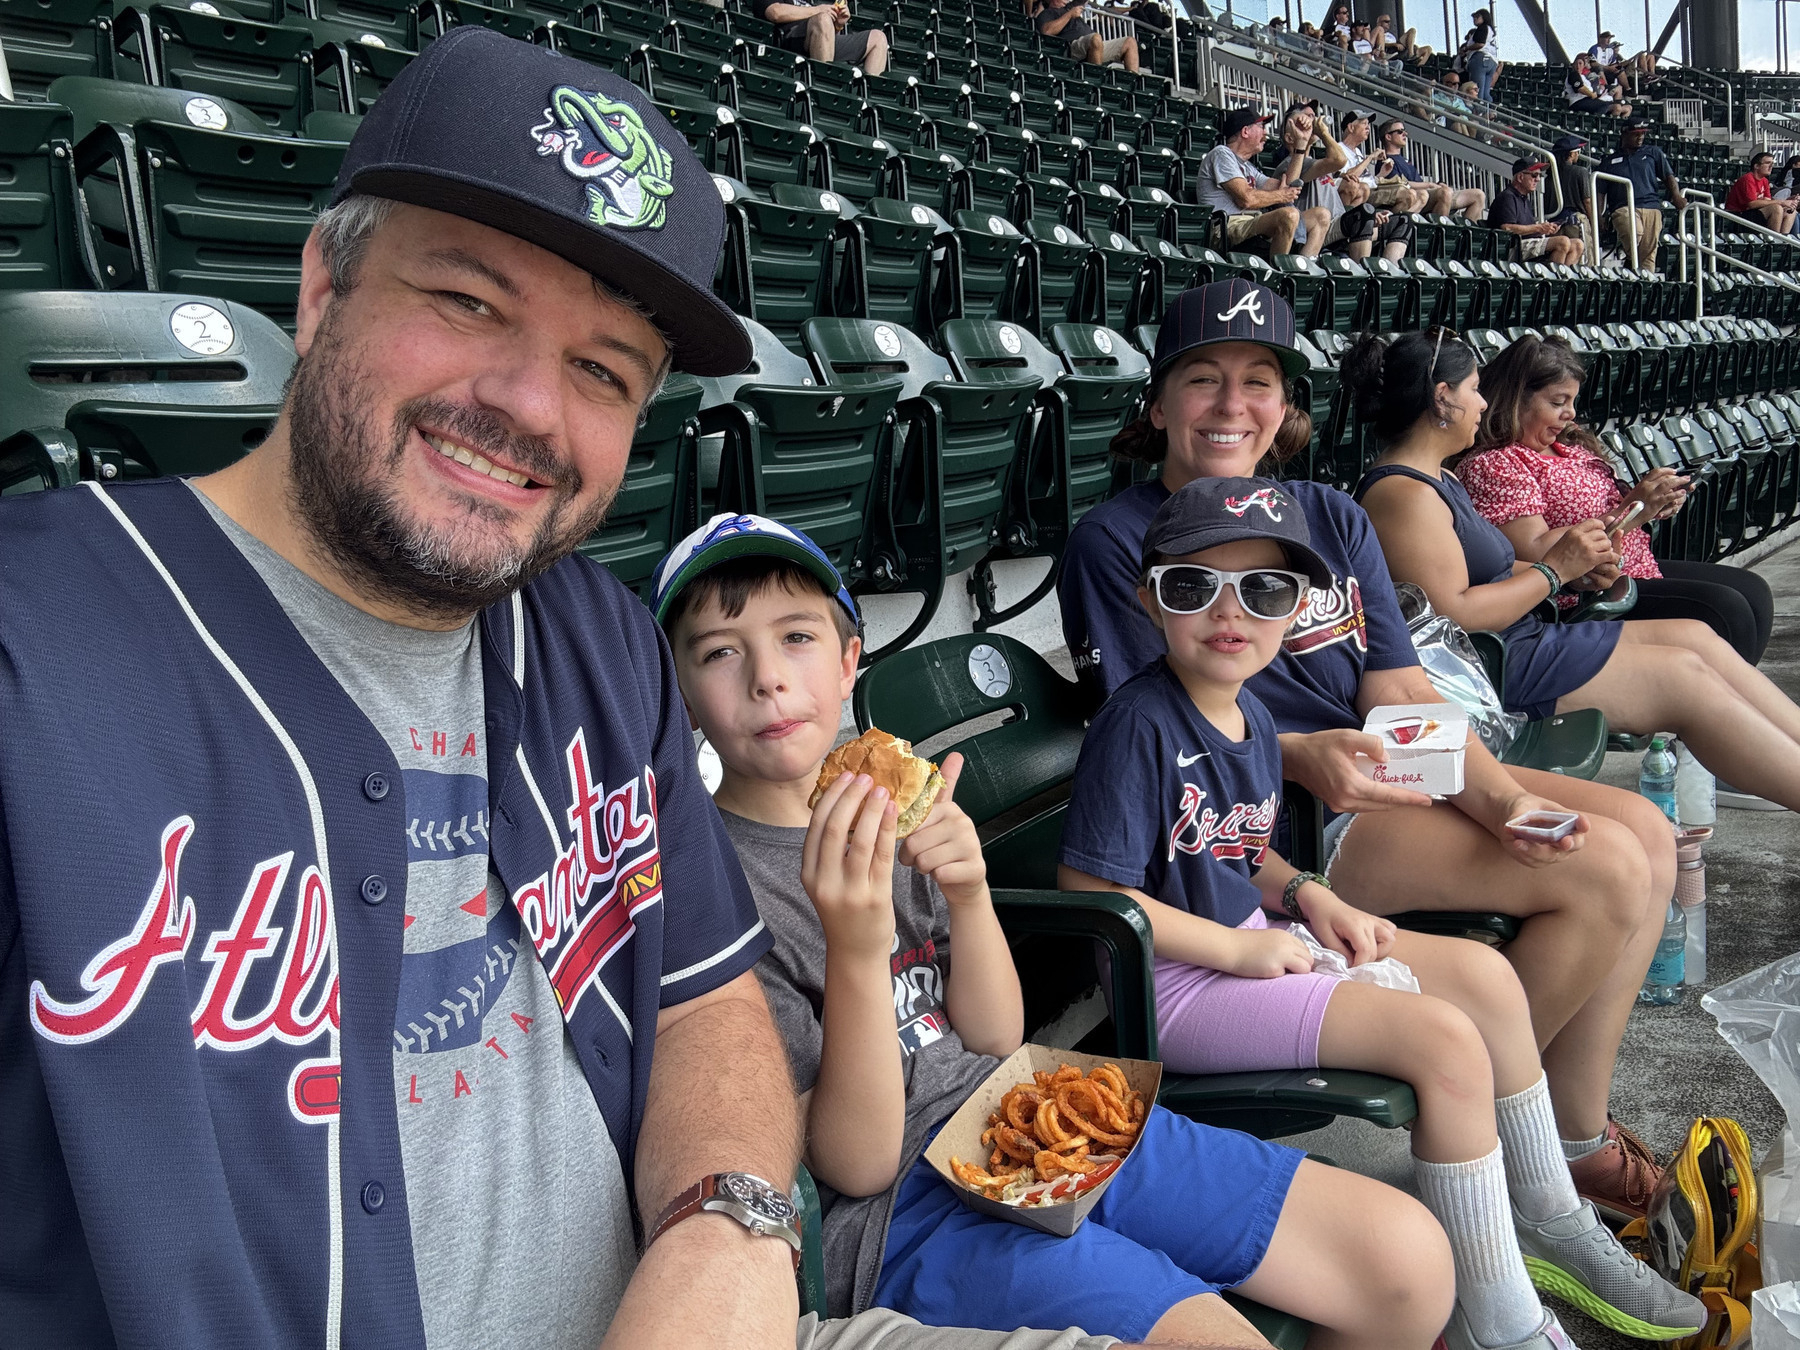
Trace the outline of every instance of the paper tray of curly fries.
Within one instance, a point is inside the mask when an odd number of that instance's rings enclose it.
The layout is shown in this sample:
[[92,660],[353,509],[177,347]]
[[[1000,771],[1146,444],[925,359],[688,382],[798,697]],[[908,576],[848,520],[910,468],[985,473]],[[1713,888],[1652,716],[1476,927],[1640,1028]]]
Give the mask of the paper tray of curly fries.
[[1467,714],[1460,706],[1448,703],[1379,706],[1370,710],[1363,731],[1380,738],[1387,758],[1385,763],[1359,756],[1358,768],[1376,781],[1435,795],[1455,795],[1464,789],[1464,759],[1469,730]]
[[968,1208],[1058,1236],[1069,1236],[1083,1222],[1121,1167],[1129,1164],[1131,1151],[1154,1104],[1163,1068],[1156,1062],[1101,1057],[1027,1043],[1007,1059],[944,1125],[924,1156]]

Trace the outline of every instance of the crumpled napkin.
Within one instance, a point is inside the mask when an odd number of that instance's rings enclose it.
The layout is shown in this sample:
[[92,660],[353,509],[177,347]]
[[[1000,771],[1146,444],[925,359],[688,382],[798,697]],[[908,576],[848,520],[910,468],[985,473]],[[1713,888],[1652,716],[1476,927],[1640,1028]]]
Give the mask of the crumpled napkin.
[[1351,967],[1343,955],[1322,945],[1304,924],[1291,923],[1288,930],[1304,942],[1313,956],[1315,972],[1407,992],[1421,992],[1419,983],[1408,966],[1392,957],[1383,958]]

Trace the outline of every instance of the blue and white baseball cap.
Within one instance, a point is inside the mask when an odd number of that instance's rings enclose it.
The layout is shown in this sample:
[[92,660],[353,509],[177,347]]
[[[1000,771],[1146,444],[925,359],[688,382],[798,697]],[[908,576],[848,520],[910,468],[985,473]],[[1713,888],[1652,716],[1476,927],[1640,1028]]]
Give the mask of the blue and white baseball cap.
[[726,561],[747,557],[773,557],[794,563],[821,581],[848,613],[853,623],[860,627],[860,614],[838,571],[827,555],[807,535],[772,519],[752,514],[720,514],[679,542],[658,565],[653,574],[653,613],[659,624],[664,621],[677,595],[700,574]]

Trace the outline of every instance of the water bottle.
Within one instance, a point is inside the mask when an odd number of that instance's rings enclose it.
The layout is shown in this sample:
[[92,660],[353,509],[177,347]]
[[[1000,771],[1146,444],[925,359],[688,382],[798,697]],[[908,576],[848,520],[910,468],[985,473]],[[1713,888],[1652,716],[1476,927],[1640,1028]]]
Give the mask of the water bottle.
[[1676,796],[1677,759],[1664,736],[1656,735],[1642,760],[1639,783],[1639,792],[1660,808],[1673,824],[1677,819]]
[[1682,827],[1712,826],[1716,821],[1716,782],[1713,775],[1694,757],[1685,744],[1677,741],[1676,800],[1678,821]]
[[1680,1002],[1685,971],[1686,925],[1684,909],[1671,897],[1665,919],[1665,926],[1638,998],[1642,1004],[1669,1005]]
[[1713,833],[1712,827],[1684,827],[1676,836],[1678,864],[1675,898],[1682,911],[1686,930],[1684,961],[1684,984],[1692,987],[1706,982],[1706,948],[1707,914],[1703,846]]

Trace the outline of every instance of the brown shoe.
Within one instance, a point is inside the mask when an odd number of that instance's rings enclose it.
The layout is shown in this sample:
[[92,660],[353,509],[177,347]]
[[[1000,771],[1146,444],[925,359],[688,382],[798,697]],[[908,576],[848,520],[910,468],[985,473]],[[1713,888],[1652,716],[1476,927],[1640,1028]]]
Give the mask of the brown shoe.
[[1591,1201],[1605,1218],[1618,1225],[1645,1217],[1647,1206],[1662,1175],[1662,1170],[1649,1148],[1636,1136],[1609,1117],[1606,1142],[1597,1152],[1568,1164],[1580,1199]]

